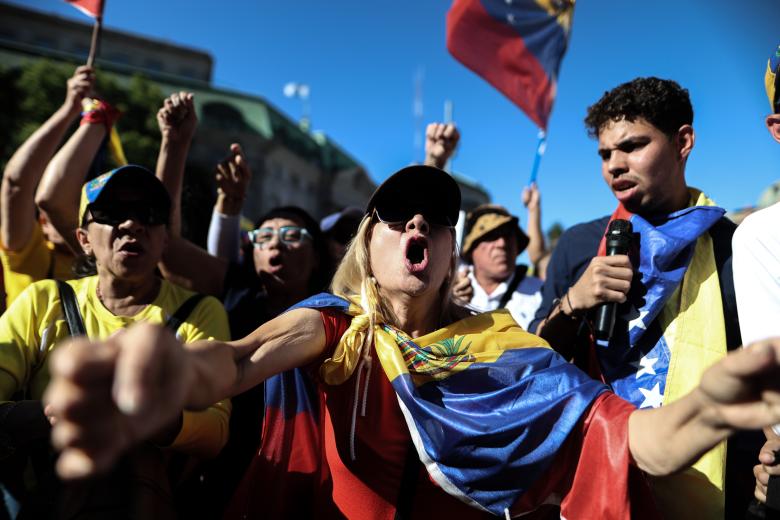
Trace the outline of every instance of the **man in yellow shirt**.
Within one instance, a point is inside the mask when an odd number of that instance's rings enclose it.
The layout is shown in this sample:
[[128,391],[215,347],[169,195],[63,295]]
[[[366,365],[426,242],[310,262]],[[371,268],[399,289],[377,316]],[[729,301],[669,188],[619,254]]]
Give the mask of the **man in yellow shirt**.
[[[138,166],[125,166],[98,177],[83,186],[77,239],[86,256],[85,265],[95,266],[96,275],[66,282],[73,290],[87,336],[94,338],[107,338],[135,322],[166,323],[193,294],[156,276],[156,267],[167,242],[167,226],[171,204],[166,190],[151,172]],[[71,334],[63,310],[63,296],[54,280],[44,280],[33,284],[23,291],[0,318],[0,440],[13,449],[35,439],[48,436],[48,426],[39,400],[48,381],[48,354]],[[199,457],[215,457],[227,440],[230,404],[226,399],[201,412],[185,412],[154,439],[156,445]],[[176,329],[176,335],[186,343],[201,339],[229,339],[229,333],[226,314],[218,299],[204,296]],[[173,514],[173,502],[169,500],[163,513],[156,509],[155,515]],[[144,485],[139,485],[136,494],[142,495]],[[136,505],[144,501],[136,496],[133,500]],[[140,514],[149,514],[149,510],[135,511]]]

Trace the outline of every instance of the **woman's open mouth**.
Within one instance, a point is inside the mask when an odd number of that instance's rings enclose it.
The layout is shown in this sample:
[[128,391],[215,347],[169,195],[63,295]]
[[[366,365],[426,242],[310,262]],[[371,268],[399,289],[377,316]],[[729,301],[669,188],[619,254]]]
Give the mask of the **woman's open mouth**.
[[413,237],[408,240],[406,244],[405,264],[410,273],[417,273],[426,269],[428,264],[428,241],[423,237]]

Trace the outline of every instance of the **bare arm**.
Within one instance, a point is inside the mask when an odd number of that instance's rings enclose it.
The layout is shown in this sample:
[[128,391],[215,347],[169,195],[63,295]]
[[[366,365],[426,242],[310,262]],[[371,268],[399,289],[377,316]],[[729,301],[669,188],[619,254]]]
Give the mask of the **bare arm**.
[[668,475],[688,467],[707,451],[739,429],[758,429],[780,421],[780,386],[777,382],[777,375],[780,370],[780,338],[755,344],[748,348],[733,352],[705,372],[698,387],[678,401],[656,409],[635,411],[629,418],[629,448],[639,468],[653,475]]
[[70,125],[80,113],[82,99],[93,86],[94,76],[91,68],[83,66],[78,68],[68,81],[66,99],[62,106],[16,151],[7,164],[0,189],[0,238],[5,248],[12,251],[21,250],[29,240],[35,221],[35,192],[45,168]]
[[529,239],[529,243],[526,250],[532,265],[536,266],[539,261],[546,252],[546,248],[544,236],[541,225],[541,200],[539,191],[537,186],[534,182],[531,186],[524,188],[522,195],[522,201],[528,211],[528,220],[526,228]]
[[171,236],[166,247],[161,261],[158,267],[165,278],[175,284],[185,288],[221,299],[224,292],[224,283],[229,265],[227,260],[213,256],[188,240],[178,236]]
[[223,284],[228,265],[226,261],[212,256],[204,250],[180,236],[181,218],[181,195],[186,159],[197,124],[193,94],[180,92],[168,97],[158,112],[157,118],[162,138],[156,169],[156,175],[166,187],[172,201],[170,231],[170,238],[159,267],[164,277],[172,282],[185,288],[220,298],[223,291]]
[[197,117],[195,111],[193,94],[184,92],[173,94],[167,98],[157,114],[157,118],[162,138],[156,169],[156,176],[162,181],[169,193],[172,204],[170,228],[172,235],[179,236],[181,227],[181,196],[186,160],[194,133],[197,125]]
[[325,349],[325,333],[318,310],[298,309],[271,320],[244,339],[234,342],[201,341],[183,346],[163,327],[140,323],[97,345],[84,339],[74,340],[54,353],[51,365],[52,380],[44,398],[50,414],[56,417],[52,440],[63,451],[57,466],[61,476],[74,478],[106,470],[121,453],[136,443],[153,436],[178,416],[183,408],[202,409],[220,399],[256,385],[272,375],[303,365],[315,359]]
[[82,251],[75,237],[75,229],[79,226],[78,213],[80,194],[87,172],[107,133],[107,127],[103,123],[82,124],[49,163],[36,193],[36,203],[47,215],[52,224],[67,242],[74,252]]

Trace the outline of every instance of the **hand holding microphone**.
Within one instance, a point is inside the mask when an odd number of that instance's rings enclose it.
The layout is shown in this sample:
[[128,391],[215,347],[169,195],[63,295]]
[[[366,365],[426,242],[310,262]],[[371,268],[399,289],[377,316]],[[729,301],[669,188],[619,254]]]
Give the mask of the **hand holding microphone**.
[[[617,304],[626,301],[626,296],[631,286],[633,271],[629,258],[626,253],[620,253],[623,241],[631,235],[630,224],[626,221],[621,221],[629,225],[627,233],[623,224],[617,225],[621,230],[613,240],[620,243],[610,246],[610,241],[608,237],[607,252],[608,256],[600,256],[594,257],[580,278],[569,290],[567,302],[571,307],[571,311],[578,314],[583,313],[604,304]],[[606,324],[614,319],[614,309],[610,318],[609,310],[603,319]],[[601,318],[601,311],[598,312],[597,321]],[[628,252],[629,239],[624,252]],[[619,221],[610,222],[610,229],[613,223]]]
[[[632,232],[632,225],[628,220],[617,219],[610,222],[605,236],[606,240],[606,256],[627,255],[630,249]],[[617,303],[602,303],[597,310],[594,328],[594,334],[597,340],[610,340],[614,328]],[[625,301],[625,292],[623,299]]]

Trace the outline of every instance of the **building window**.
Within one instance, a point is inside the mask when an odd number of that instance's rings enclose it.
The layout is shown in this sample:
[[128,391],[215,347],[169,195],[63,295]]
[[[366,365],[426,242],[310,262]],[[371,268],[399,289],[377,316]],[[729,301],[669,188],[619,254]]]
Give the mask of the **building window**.
[[147,59],[145,62],[145,67],[149,70],[159,72],[163,71],[163,64],[160,60],[152,59]]

